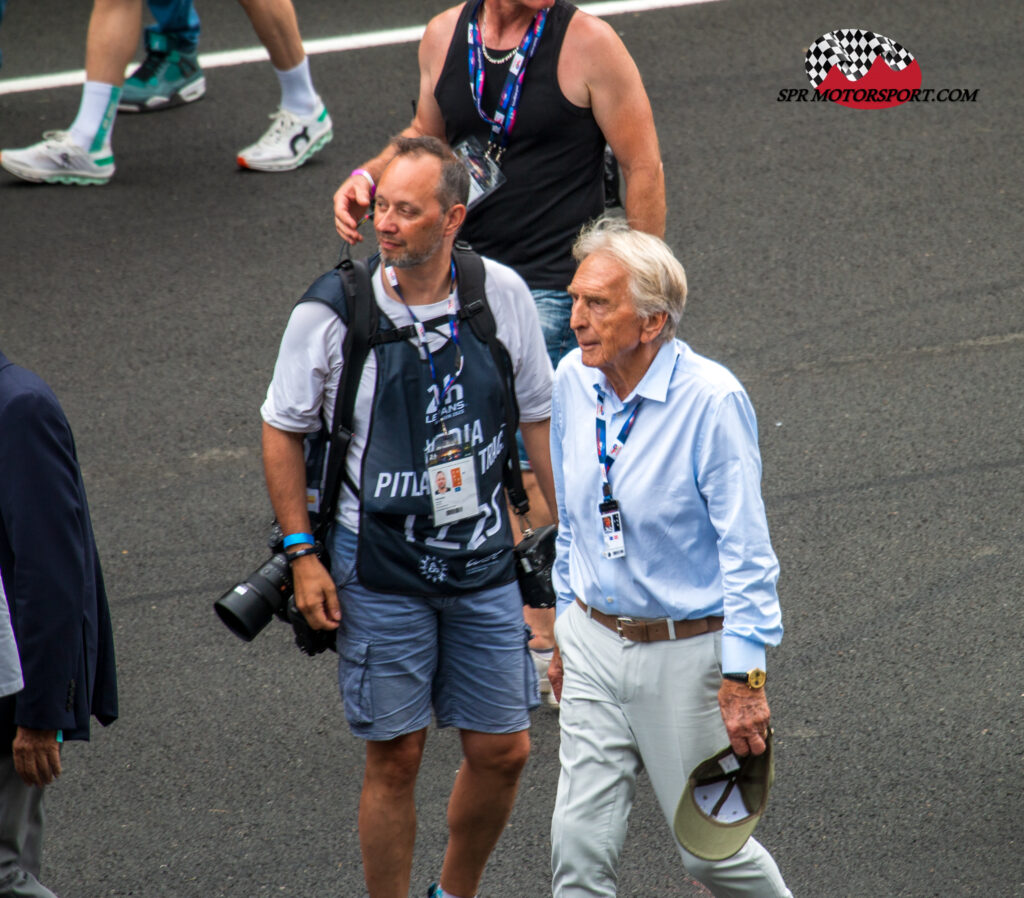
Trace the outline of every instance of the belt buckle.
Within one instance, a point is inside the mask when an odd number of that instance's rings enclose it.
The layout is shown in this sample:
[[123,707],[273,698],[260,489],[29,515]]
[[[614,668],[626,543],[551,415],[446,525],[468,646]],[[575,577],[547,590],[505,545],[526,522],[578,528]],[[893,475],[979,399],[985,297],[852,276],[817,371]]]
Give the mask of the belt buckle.
[[627,625],[635,624],[636,622],[632,617],[617,617],[615,622],[616,624],[616,631],[620,638],[626,639],[627,637],[624,636],[622,628],[624,624]]

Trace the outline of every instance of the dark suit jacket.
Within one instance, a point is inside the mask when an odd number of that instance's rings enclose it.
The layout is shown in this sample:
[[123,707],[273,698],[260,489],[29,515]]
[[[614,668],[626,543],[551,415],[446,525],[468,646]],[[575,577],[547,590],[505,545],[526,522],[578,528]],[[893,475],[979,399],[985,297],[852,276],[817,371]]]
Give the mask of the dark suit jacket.
[[117,718],[117,695],[113,637],[105,590],[71,429],[54,394],[36,374],[13,364],[0,352],[0,569],[20,652],[25,684],[21,692],[0,700],[0,750],[9,752],[15,726],[63,730],[65,739],[88,739],[90,714],[105,725]]

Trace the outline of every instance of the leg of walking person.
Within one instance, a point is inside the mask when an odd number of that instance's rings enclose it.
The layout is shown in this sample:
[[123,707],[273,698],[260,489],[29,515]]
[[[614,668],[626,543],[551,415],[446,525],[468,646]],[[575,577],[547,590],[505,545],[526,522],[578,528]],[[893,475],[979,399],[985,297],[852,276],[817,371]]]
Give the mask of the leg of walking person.
[[[638,678],[629,702],[623,705],[667,824],[671,830],[676,808],[690,772],[703,760],[729,744],[716,695],[721,684],[720,633],[709,633],[683,640],[658,642],[636,646]],[[772,857],[761,844],[751,837],[739,852],[726,860],[708,861],[697,857],[676,845],[688,873],[707,887],[718,898],[792,898]],[[673,695],[674,701],[666,702],[665,695]]]
[[280,86],[280,106],[271,116],[272,125],[256,143],[240,151],[236,159],[240,167],[262,171],[290,171],[302,165],[333,138],[332,121],[314,87],[307,57],[303,48],[297,18],[291,0],[239,0],[261,42],[267,50]]
[[87,185],[107,183],[114,173],[114,161],[111,143],[112,131],[126,68],[134,52],[141,27],[141,0],[95,0],[91,14],[86,43],[86,78],[78,113],[69,130],[45,132],[43,142],[18,150],[3,150],[0,154],[0,166],[26,181]]
[[642,763],[631,729],[618,700],[620,677],[625,670],[624,640],[588,619],[575,603],[559,616],[555,629],[564,669],[560,717],[560,774],[551,824],[552,864],[552,888],[554,898],[615,898],[617,892],[618,868]]
[[44,789],[40,787],[26,785],[18,775],[8,745],[6,752],[0,751],[0,851],[0,896],[16,898],[56,898],[55,894],[39,882],[44,817],[43,810]]
[[170,108],[200,99],[205,93],[206,83],[197,56],[200,31],[200,21],[192,0],[148,0],[148,6],[157,23],[146,27],[145,34],[146,57],[127,79],[119,103],[119,111],[136,112],[157,111]]
[[371,898],[406,898],[409,886],[416,828],[415,786],[426,738],[426,729],[383,742],[367,742],[364,780],[359,809],[359,832],[366,885]]
[[461,736],[464,757],[449,800],[448,811],[449,840],[439,883],[446,893],[463,898],[474,898],[487,862],[507,822],[517,794],[520,776],[530,753],[529,733],[525,730],[517,733],[499,734],[462,731]]

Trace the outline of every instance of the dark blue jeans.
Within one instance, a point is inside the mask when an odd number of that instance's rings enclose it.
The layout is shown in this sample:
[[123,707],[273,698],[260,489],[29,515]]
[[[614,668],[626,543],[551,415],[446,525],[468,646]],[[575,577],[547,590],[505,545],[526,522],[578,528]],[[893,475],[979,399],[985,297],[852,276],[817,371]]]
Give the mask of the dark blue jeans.
[[145,29],[150,32],[158,32],[173,38],[173,48],[186,53],[194,53],[198,46],[200,30],[200,21],[192,0],[147,0],[150,11],[158,24],[149,26]]
[[[547,351],[553,367],[557,368],[559,360],[578,345],[575,335],[569,326],[571,314],[572,300],[565,290],[531,290],[537,309],[541,327],[544,334]],[[521,464],[524,470],[530,470],[530,465],[520,435],[517,431],[516,437]]]

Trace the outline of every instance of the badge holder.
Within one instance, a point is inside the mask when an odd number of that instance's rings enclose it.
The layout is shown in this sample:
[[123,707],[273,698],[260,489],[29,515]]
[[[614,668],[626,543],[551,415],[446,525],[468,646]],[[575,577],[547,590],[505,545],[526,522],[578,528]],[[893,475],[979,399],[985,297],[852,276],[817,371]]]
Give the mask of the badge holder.
[[463,446],[455,434],[446,432],[436,436],[427,452],[428,481],[432,503],[434,527],[439,527],[479,514],[475,461],[469,446]]
[[609,496],[599,504],[599,511],[603,540],[602,556],[609,559],[623,557],[626,553],[625,549],[621,515],[618,502]]
[[452,148],[456,156],[466,169],[470,176],[469,200],[467,210],[471,209],[501,186],[506,179],[500,168],[499,162],[491,155],[478,138],[470,137]]

